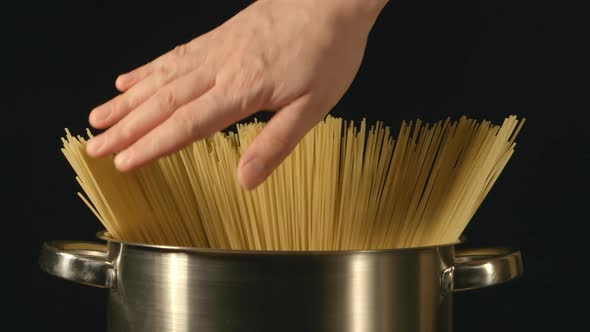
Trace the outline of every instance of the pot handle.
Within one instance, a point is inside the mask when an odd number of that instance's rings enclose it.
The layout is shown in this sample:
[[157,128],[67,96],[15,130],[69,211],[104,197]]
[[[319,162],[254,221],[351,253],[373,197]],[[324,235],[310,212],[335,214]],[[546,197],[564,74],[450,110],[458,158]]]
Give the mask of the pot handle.
[[50,241],[44,243],[42,247],[39,262],[41,269],[46,272],[55,276],[68,280],[97,287],[106,288],[114,288],[116,280],[116,272],[113,263],[108,261],[107,254],[107,246],[104,244],[89,242],[67,241]]
[[452,268],[452,283],[454,291],[461,291],[481,288],[503,283],[519,277],[523,274],[523,263],[520,251],[507,248],[480,248],[476,249],[465,249],[457,250],[455,254],[455,264]]

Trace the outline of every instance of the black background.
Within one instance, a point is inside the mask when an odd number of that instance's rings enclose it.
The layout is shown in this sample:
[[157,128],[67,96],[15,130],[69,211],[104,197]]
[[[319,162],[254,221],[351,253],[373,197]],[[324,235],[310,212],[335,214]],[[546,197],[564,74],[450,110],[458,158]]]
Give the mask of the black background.
[[[402,120],[420,118],[430,121],[464,114],[497,122],[512,113],[527,118],[516,153],[466,231],[469,246],[506,245],[522,249],[526,273],[520,280],[499,286],[455,295],[455,331],[524,331],[571,328],[584,319],[588,289],[586,235],[590,155],[588,124],[588,85],[586,66],[590,11],[584,2],[504,1],[432,2],[402,0],[389,2],[371,33],[363,65],[353,85],[331,114],[353,119],[381,120],[397,128]],[[191,7],[75,8],[64,3],[43,7],[3,8],[2,13],[2,119],[3,212],[3,280],[4,303],[10,307],[7,317],[20,323],[18,330],[103,331],[106,291],[60,280],[41,272],[36,263],[42,241],[54,239],[92,240],[100,225],[74,194],[79,190],[74,175],[59,149],[64,126],[80,133],[86,126],[90,109],[116,95],[115,77],[219,25],[249,2],[205,1]]]

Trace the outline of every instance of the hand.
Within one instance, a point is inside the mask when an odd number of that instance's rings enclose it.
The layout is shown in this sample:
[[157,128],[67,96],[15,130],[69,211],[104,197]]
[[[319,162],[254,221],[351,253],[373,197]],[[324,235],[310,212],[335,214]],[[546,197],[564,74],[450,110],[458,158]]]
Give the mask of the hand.
[[93,127],[107,130],[87,143],[87,153],[92,157],[100,157],[116,153],[115,166],[122,171],[134,169],[165,155],[175,152],[194,141],[208,136],[260,110],[273,110],[275,114],[243,154],[238,166],[238,180],[244,188],[251,189],[262,183],[292,150],[303,136],[332,109],[349,87],[360,66],[369,32],[379,12],[387,1],[380,0],[300,0],[296,1],[262,0],[254,3],[217,28],[139,68],[118,77],[115,85],[123,93],[92,111],[88,120]]

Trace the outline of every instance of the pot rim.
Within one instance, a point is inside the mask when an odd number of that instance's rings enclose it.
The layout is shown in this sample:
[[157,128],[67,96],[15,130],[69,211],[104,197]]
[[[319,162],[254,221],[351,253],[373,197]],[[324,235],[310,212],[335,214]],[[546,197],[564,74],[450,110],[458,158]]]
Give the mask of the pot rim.
[[233,255],[259,255],[282,256],[307,255],[344,255],[368,253],[389,253],[428,250],[445,247],[453,246],[464,243],[465,240],[463,235],[459,240],[450,243],[415,247],[410,247],[386,249],[339,250],[303,250],[299,251],[291,250],[252,250],[230,249],[205,248],[199,247],[189,247],[162,245],[148,244],[126,241],[120,241],[115,239],[110,236],[107,230],[102,230],[96,233],[96,237],[109,243],[114,243],[130,247],[147,250],[153,250],[175,252]]

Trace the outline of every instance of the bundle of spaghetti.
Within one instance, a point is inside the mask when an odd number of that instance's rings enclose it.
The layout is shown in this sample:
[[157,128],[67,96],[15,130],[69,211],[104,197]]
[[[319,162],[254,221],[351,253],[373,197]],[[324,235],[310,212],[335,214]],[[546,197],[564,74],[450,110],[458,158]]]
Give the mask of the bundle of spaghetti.
[[175,153],[134,171],[122,173],[115,169],[112,156],[100,159],[90,159],[85,152],[85,139],[80,136],[73,137],[67,129],[62,151],[73,168],[83,192],[78,194],[115,240],[150,244],[244,250],[285,250],[292,251],[382,249],[446,244],[457,241],[499,176],[514,152],[516,136],[525,121],[510,115],[499,125],[462,117],[455,121],[448,119],[429,125],[419,120],[402,124],[396,140],[389,128],[379,121],[368,129],[365,119],[357,126],[352,122],[328,116],[311,130],[263,184],[251,191],[244,191],[237,182],[236,169],[241,155],[265,123],[238,124],[235,132],[219,132],[206,139],[198,141]]

